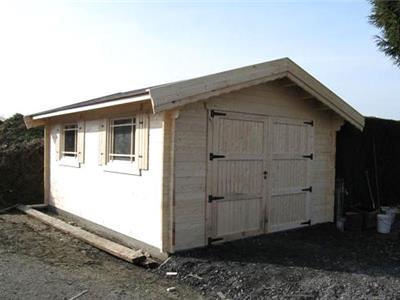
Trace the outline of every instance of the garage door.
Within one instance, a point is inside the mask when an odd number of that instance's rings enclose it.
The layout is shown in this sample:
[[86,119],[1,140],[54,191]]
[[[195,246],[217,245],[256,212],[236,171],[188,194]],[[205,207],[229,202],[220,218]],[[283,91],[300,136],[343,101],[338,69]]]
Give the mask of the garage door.
[[211,239],[231,239],[263,233],[265,218],[265,169],[267,118],[263,117],[245,114],[212,111],[210,124],[212,136],[209,169],[209,181],[210,185],[208,198],[211,217]]
[[313,158],[312,149],[313,140],[312,127],[312,123],[301,120],[285,119],[272,119],[271,131],[271,159],[270,196],[268,206],[268,228],[270,232],[288,229],[303,226],[310,224],[310,196],[312,189],[310,179],[310,164]]
[[313,158],[312,152],[313,136],[311,123],[303,120],[276,118],[270,118],[265,116],[217,111],[211,111],[209,136],[208,193],[208,230],[209,242],[234,239],[247,236],[305,226],[311,223],[309,210],[312,187],[310,183],[310,163]]

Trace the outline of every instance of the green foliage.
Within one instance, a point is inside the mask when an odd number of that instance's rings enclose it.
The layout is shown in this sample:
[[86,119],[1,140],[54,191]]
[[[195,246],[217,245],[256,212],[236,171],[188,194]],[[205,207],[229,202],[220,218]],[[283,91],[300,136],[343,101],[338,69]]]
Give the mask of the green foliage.
[[43,129],[39,128],[27,129],[23,119],[23,115],[19,114],[14,115],[0,124],[0,151],[11,148],[20,146],[22,144],[31,142],[37,139],[43,139]]
[[43,196],[43,130],[40,128],[30,129],[26,129],[22,114],[16,114],[0,124],[0,207],[3,207],[18,203],[23,203],[25,204],[42,202]]
[[376,43],[380,50],[393,59],[395,64],[400,67],[400,1],[390,1],[374,0],[370,0],[373,7],[371,14],[369,17],[370,23],[374,25],[381,30],[381,36],[376,36]]

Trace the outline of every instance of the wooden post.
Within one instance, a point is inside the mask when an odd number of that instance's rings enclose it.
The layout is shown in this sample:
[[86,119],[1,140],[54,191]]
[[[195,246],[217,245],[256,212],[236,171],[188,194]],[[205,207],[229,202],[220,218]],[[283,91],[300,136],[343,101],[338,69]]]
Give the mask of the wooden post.
[[51,144],[50,137],[50,129],[51,131],[50,125],[46,125],[44,128],[44,172],[43,176],[44,184],[44,204],[47,205],[49,204],[50,194],[50,142]]

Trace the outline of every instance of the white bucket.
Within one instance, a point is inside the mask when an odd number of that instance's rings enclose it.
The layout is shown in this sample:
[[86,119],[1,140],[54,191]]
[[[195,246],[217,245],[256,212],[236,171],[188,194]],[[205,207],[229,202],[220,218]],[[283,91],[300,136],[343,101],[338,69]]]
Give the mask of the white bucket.
[[384,214],[378,214],[377,217],[377,229],[378,233],[389,233],[391,228],[392,222],[392,218],[390,215]]
[[397,208],[387,207],[383,207],[381,208],[384,213],[389,216],[390,216],[391,223],[393,224],[395,220],[397,211]]

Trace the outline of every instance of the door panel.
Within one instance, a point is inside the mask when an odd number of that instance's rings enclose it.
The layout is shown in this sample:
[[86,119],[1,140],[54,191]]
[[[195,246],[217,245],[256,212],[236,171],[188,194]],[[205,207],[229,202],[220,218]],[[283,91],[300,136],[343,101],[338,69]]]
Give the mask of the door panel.
[[221,160],[214,162],[217,166],[218,180],[216,188],[216,193],[219,195],[226,195],[225,199],[235,197],[238,199],[255,195],[258,197],[262,194],[262,177],[259,175],[262,174],[262,162],[260,165],[260,160],[231,160],[227,159],[225,160]]
[[261,206],[260,199],[251,197],[252,198],[236,200],[230,199],[226,201],[219,202],[217,206],[217,214],[218,214],[216,226],[217,231],[216,233],[216,237],[227,237],[235,234],[242,233],[250,236],[253,233],[258,233],[260,230],[260,221],[257,216],[260,214]]
[[309,209],[310,195],[310,191],[303,191],[310,186],[309,175],[311,159],[303,156],[310,155],[312,150],[312,143],[311,126],[304,123],[304,121],[291,119],[272,119],[271,132],[271,193],[268,206],[269,218],[269,230],[270,232],[305,226],[300,223],[307,222],[310,218]]
[[272,195],[271,216],[270,222],[273,227],[274,231],[288,229],[294,227],[298,227],[300,222],[306,220],[308,216],[305,209],[306,205],[307,197],[306,193],[290,193],[286,194]]
[[217,238],[222,238],[226,239],[262,233],[264,229],[265,188],[263,175],[265,158],[265,151],[266,119],[256,116],[227,112],[226,115],[213,117],[211,121],[212,131],[212,148],[213,154],[225,156],[213,160],[210,164],[211,168],[210,172],[212,177],[211,188],[212,196],[224,198],[211,202],[212,226],[212,237]]
[[263,155],[264,151],[263,139],[264,131],[264,122],[260,120],[260,121],[241,119],[233,119],[233,117],[240,118],[239,114],[229,113],[230,118],[224,117],[219,117],[214,119],[218,131],[216,134],[217,139],[216,141],[217,145],[216,150],[229,155]]
[[[209,119],[209,149],[213,158],[208,165],[208,183],[209,201],[208,206],[209,227],[208,236],[215,239],[222,238],[226,240],[298,227],[306,226],[302,224],[310,219],[309,207],[310,199],[310,191],[306,191],[310,184],[310,167],[311,157],[306,157],[312,153],[313,135],[312,127],[302,120],[277,118],[256,115],[227,112],[219,112]],[[268,175],[264,174],[268,170]]]

